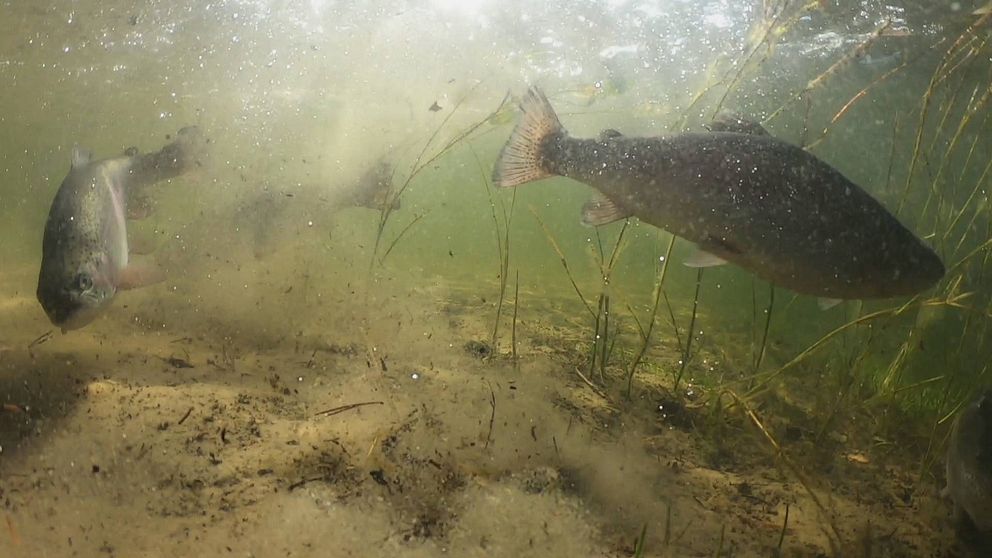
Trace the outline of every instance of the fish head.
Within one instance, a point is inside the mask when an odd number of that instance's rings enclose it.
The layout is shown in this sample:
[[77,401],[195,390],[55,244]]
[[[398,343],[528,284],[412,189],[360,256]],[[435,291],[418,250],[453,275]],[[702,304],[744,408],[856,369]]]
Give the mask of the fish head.
[[377,210],[385,209],[388,205],[391,210],[397,210],[401,208],[401,203],[398,198],[390,199],[390,187],[386,184],[371,192],[372,195],[362,201],[361,205],[367,208]]
[[48,269],[43,265],[37,294],[39,301],[53,325],[60,327],[63,332],[82,328],[102,313],[111,302],[116,292],[116,283],[110,262],[108,257],[98,256],[97,258],[85,260],[76,265],[58,266],[62,269]]
[[392,185],[393,167],[387,163],[380,161],[360,179],[355,190],[354,199],[354,205],[376,210],[382,210],[388,208],[392,210],[398,210],[401,206],[399,198],[395,196]]
[[946,270],[944,264],[936,253],[913,237],[909,237],[909,241],[898,247],[885,252],[882,257],[861,261],[866,267],[867,275],[872,277],[871,282],[874,286],[874,296],[883,298],[915,295],[929,289],[935,285],[944,277]]

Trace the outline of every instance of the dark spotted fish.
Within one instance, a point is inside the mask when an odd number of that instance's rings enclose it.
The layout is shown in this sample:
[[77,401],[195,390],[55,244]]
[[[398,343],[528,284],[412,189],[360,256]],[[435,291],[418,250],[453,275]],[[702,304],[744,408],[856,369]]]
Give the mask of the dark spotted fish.
[[[179,175],[197,165],[203,141],[198,128],[185,128],[179,132],[175,141],[156,153],[142,154],[131,148],[122,156],[94,161],[89,153],[79,148],[73,148],[71,167],[52,203],[44,232],[42,260],[37,291],[38,299],[52,323],[64,331],[83,327],[102,313],[110,304],[118,290],[132,288],[158,280],[156,271],[130,263],[126,219],[134,208],[129,209],[129,198],[144,187]],[[144,199],[134,196],[136,201]]]
[[832,167],[800,148],[770,136],[760,125],[735,117],[725,117],[713,124],[709,133],[688,133],[663,137],[633,138],[608,129],[595,139],[573,139],[563,128],[549,102],[538,89],[530,89],[521,102],[523,114],[496,163],[493,180],[500,187],[510,187],[551,176],[565,176],[592,186],[601,193],[583,207],[583,223],[597,226],[632,216],[696,243],[700,249],[686,264],[699,267],[731,262],[778,286],[825,299],[867,299],[912,295],[932,286],[945,275],[941,259],[871,196]]
[[943,494],[954,502],[956,518],[962,526],[973,527],[979,533],[984,533],[987,540],[992,532],[992,389],[981,394],[957,415],[953,424],[946,457],[946,477],[947,485]]

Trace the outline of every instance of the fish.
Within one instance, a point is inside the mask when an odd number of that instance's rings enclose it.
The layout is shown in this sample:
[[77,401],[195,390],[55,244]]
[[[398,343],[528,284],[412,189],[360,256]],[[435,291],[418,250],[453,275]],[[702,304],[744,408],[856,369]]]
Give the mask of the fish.
[[946,273],[941,259],[877,201],[833,167],[799,147],[770,135],[761,125],[736,117],[717,119],[707,132],[690,132],[667,136],[629,137],[611,129],[590,140],[570,137],[541,90],[532,87],[521,100],[522,115],[494,163],[493,184],[506,188],[554,176],[564,176],[589,185],[599,192],[582,209],[582,222],[593,227],[632,217],[695,243],[699,249],[684,263],[695,268],[732,263],[767,281],[797,293],[820,297],[823,302],[913,295],[934,286]]
[[627,88],[625,81],[616,77],[610,76],[591,83],[579,85],[570,90],[563,91],[574,104],[587,107],[602,99],[616,96],[625,92]]
[[974,542],[990,539],[992,534],[992,389],[985,389],[957,414],[953,423],[946,456],[946,487],[941,494],[952,501],[954,506],[956,523],[963,533],[970,535]]
[[904,58],[904,53],[900,49],[889,54],[873,56],[869,53],[864,54],[859,60],[859,64],[867,67],[884,68],[891,68],[902,62]]
[[63,333],[86,326],[103,313],[110,305],[118,291],[143,286],[160,280],[159,271],[130,261],[126,222],[129,199],[143,200],[144,188],[175,177],[202,165],[200,158],[206,141],[197,127],[188,127],[179,131],[174,140],[157,152],[142,154],[131,148],[119,156],[94,161],[90,152],[77,146],[72,149],[71,167],[55,195],[45,224],[37,292],[37,298],[52,324],[59,327]]
[[394,167],[383,156],[370,166],[357,180],[346,184],[339,188],[312,187],[292,192],[279,192],[272,189],[264,189],[252,195],[237,208],[234,218],[238,229],[249,234],[254,257],[260,260],[268,257],[284,244],[284,234],[288,228],[285,223],[297,223],[297,236],[303,228],[300,223],[310,223],[310,218],[303,218],[298,211],[311,211],[318,207],[321,214],[333,213],[348,208],[365,208],[377,211],[401,209],[401,200],[396,197],[392,186]]
[[399,198],[394,196],[392,185],[394,167],[383,157],[378,160],[361,175],[357,181],[351,183],[341,190],[337,198],[336,205],[340,207],[361,207],[376,210],[384,210],[387,206],[392,210],[400,209],[401,205]]

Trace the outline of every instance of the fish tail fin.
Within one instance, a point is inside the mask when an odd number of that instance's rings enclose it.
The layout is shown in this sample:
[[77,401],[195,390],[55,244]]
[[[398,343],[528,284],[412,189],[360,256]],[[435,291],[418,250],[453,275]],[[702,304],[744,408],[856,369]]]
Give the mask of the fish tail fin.
[[202,166],[202,162],[205,155],[205,147],[208,142],[203,136],[199,128],[195,126],[190,126],[182,129],[177,133],[173,141],[157,152],[146,154],[135,154],[129,170],[132,187],[142,187],[179,176],[191,170]]
[[493,183],[498,187],[511,187],[555,175],[543,166],[542,148],[545,139],[553,135],[565,133],[553,108],[543,93],[537,87],[531,87],[524,96],[520,104],[523,113],[497,160],[493,174]]

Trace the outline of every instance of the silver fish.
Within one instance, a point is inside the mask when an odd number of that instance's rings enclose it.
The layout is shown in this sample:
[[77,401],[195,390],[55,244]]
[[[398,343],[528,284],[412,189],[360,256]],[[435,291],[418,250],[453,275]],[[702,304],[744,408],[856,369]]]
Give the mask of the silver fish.
[[955,514],[960,527],[973,527],[981,534],[992,534],[992,390],[987,390],[959,412],[953,424],[946,456],[946,487],[943,494],[952,500],[955,506]]
[[713,123],[709,133],[687,133],[664,137],[628,138],[611,129],[595,139],[574,139],[567,134],[545,96],[533,87],[521,100],[523,114],[496,162],[493,179],[497,186],[510,187],[551,176],[566,176],[592,186],[601,193],[583,208],[583,223],[597,226],[632,216],[696,243],[701,250],[685,263],[699,267],[731,262],[778,286],[825,299],[867,299],[911,295],[929,288],[943,277],[945,270],[941,260],[872,197],[838,171],[801,148],[772,137],[759,125],[732,116]]
[[130,264],[126,222],[129,197],[144,187],[179,175],[197,165],[203,139],[197,128],[182,129],[174,141],[156,153],[138,154],[136,150],[129,150],[122,156],[93,161],[90,153],[77,147],[73,149],[71,167],[52,203],[44,231],[42,260],[37,291],[37,297],[51,322],[65,331],[83,327],[102,313],[112,301],[117,291],[147,284],[157,279],[156,272]]

